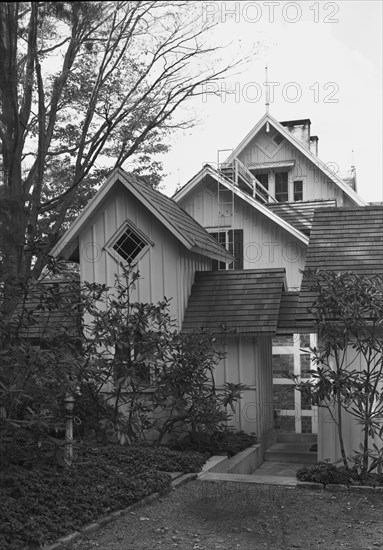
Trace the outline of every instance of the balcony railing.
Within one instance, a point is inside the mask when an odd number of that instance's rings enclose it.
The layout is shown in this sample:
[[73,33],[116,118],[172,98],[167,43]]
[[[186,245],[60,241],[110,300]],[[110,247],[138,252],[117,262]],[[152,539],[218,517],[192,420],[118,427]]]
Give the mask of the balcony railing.
[[237,186],[241,183],[248,187],[253,197],[265,203],[272,202],[277,202],[276,200],[269,192],[247,168],[237,157],[231,163],[220,163],[219,170],[224,177]]

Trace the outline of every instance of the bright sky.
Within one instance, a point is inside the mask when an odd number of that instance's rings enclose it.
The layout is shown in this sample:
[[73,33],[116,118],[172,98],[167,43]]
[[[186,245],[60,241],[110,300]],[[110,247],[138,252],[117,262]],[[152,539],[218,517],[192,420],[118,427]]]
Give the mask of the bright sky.
[[349,170],[354,158],[357,174],[358,192],[367,201],[383,201],[382,151],[382,0],[345,0],[334,2],[317,2],[306,0],[297,2],[278,1],[240,2],[201,2],[202,17],[219,16],[222,21],[221,31],[223,36],[245,51],[252,44],[260,42],[259,52],[247,68],[226,81],[226,91],[233,90],[234,94],[224,93],[219,97],[210,94],[194,100],[193,108],[200,123],[189,130],[177,133],[173,138],[171,151],[163,157],[166,175],[164,192],[169,195],[173,194],[178,184],[185,184],[206,162],[217,163],[217,149],[234,148],[265,113],[265,65],[268,65],[269,82],[274,84],[274,100],[270,106],[270,114],[278,121],[311,118],[311,134],[319,136],[319,157],[323,161],[338,167],[341,176]]

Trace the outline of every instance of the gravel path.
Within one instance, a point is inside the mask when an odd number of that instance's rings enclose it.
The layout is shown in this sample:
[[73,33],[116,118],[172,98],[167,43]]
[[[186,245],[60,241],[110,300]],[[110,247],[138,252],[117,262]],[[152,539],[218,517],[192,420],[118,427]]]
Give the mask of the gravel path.
[[74,546],[75,550],[174,550],[232,550],[238,548],[242,550],[287,550],[299,548],[303,550],[336,550],[340,549],[355,550],[370,550],[383,549],[383,494],[371,494],[316,492],[292,488],[238,483],[209,483],[196,480],[181,487],[147,505],[123,516],[88,539],[78,541]]

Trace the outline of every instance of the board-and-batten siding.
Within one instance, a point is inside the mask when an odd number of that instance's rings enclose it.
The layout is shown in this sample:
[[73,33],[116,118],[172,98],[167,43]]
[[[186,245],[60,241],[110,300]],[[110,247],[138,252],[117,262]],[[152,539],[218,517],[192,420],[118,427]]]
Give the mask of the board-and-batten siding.
[[[234,204],[234,213],[231,228],[236,229],[243,229],[244,248],[243,252],[244,264],[244,269],[285,268],[288,287],[292,289],[300,287],[302,275],[299,271],[304,269],[306,253],[306,246],[282,228],[240,198],[235,195]],[[210,190],[202,183],[180,201],[180,205],[202,225],[210,232],[214,228],[222,230],[229,228],[220,225],[218,217],[218,193]]]
[[210,269],[211,265],[211,260],[186,249],[179,240],[138,201],[134,196],[121,186],[110,195],[103,205],[95,214],[81,233],[79,238],[80,252],[82,259],[80,265],[82,281],[105,283],[109,286],[113,286],[115,279],[115,274],[121,274],[121,268],[106,250],[104,246],[123,223],[127,219],[134,223],[154,244],[140,260],[137,265],[141,277],[136,283],[136,288],[132,296],[133,300],[156,303],[166,297],[170,299],[170,313],[177,321],[180,328],[194,278],[195,271]]
[[[337,427],[328,410],[320,407],[318,410],[318,460],[329,460],[333,462],[341,458]],[[342,420],[343,438],[345,446],[346,456],[352,456],[355,451],[360,451],[359,446],[363,441],[364,434],[358,421],[348,413],[342,410]],[[344,364],[351,365],[350,369],[360,371],[366,368],[364,361],[361,355],[357,355],[356,351],[350,347],[348,347],[345,358]],[[382,445],[382,441],[377,438],[370,441],[370,449],[375,442],[380,448]],[[383,384],[381,381],[380,386],[380,392],[383,388]],[[383,419],[379,422],[383,423]]]
[[[337,206],[348,205],[352,203],[339,188],[315,164],[296,149],[294,145],[284,139],[277,149],[266,150],[267,144],[266,139],[268,139],[265,131],[262,131],[244,148],[238,156],[239,160],[246,166],[253,169],[257,164],[282,161],[289,161],[295,159],[295,165],[289,171],[289,196],[293,197],[293,183],[294,179],[303,179],[303,200],[337,199]],[[273,176],[269,182],[269,191],[274,195],[275,187]],[[334,163],[329,163],[329,168],[334,167]]]
[[226,338],[226,342],[221,347],[227,354],[224,360],[215,369],[215,380],[218,390],[223,388],[226,382],[245,384],[248,388],[242,394],[241,400],[235,404],[234,414],[228,406],[228,413],[232,414],[231,425],[248,433],[256,433],[259,438],[273,430],[272,374],[271,365],[272,350],[270,337],[265,336],[237,335]]

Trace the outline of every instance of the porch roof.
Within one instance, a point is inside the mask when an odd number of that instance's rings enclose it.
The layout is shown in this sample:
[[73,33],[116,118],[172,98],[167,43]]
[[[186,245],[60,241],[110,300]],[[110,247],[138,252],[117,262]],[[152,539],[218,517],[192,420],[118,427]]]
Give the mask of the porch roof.
[[285,271],[283,267],[273,269],[211,271],[201,271],[196,273],[195,280],[189,299],[182,328],[183,331],[190,331],[199,328],[207,328],[215,332],[221,332],[222,329],[231,332],[254,334],[275,334],[277,326],[282,291],[285,285]]

